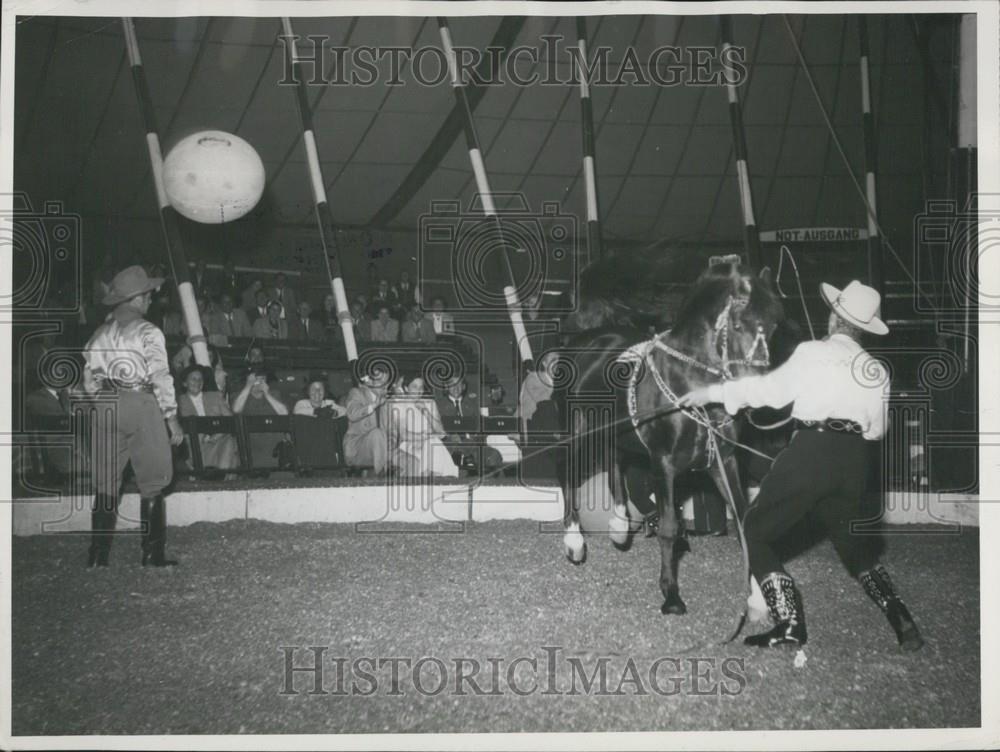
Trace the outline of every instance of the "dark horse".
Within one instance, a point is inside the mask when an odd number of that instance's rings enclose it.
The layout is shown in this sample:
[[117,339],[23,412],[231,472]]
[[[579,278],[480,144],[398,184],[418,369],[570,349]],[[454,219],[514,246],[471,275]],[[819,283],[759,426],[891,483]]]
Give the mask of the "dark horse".
[[680,529],[674,497],[674,479],[688,470],[707,470],[725,498],[730,493],[741,518],[746,505],[733,444],[738,438],[738,426],[718,404],[689,414],[676,409],[673,400],[693,388],[761,371],[771,366],[767,341],[785,315],[766,268],[758,277],[739,264],[727,263],[711,267],[699,277],[681,305],[672,329],[651,339],[638,330],[619,327],[602,327],[577,333],[560,351],[554,398],[570,435],[569,451],[557,465],[566,506],[564,543],[569,561],[579,563],[585,559],[585,543],[580,527],[578,487],[605,470],[616,511],[609,524],[612,539],[619,547],[628,543],[629,528],[622,470],[635,458],[647,455],[655,480],[656,510],[660,519],[656,530],[661,552],[660,588],[664,596],[661,613],[682,614],[687,611],[677,583]]

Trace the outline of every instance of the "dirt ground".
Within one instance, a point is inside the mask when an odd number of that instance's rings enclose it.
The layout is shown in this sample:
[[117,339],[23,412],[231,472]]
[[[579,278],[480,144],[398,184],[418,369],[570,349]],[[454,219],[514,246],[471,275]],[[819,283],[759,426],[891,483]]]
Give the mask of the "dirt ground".
[[[734,537],[695,539],[681,566],[682,592],[690,611],[684,616],[661,617],[657,576],[660,555],[655,540],[638,538],[627,552],[616,551],[606,539],[591,538],[588,562],[575,568],[564,560],[560,538],[524,521],[470,524],[457,533],[414,526],[396,534],[358,533],[351,525],[284,525],[250,521],[171,528],[169,552],[182,562],[172,570],[142,569],[136,535],[119,537],[108,570],[85,571],[86,536],[72,535],[15,539],[13,551],[13,730],[15,735],[104,734],[669,730],[966,727],[980,723],[979,544],[976,528],[958,535],[889,533],[885,560],[927,639],[923,651],[902,655],[884,618],[845,572],[827,541],[809,548],[788,563],[804,593],[810,640],[797,663],[794,651],[755,651],[737,642],[720,646],[741,611],[739,547]],[[321,672],[285,672],[289,666],[312,667],[318,653]],[[483,693],[458,677],[463,671]]]

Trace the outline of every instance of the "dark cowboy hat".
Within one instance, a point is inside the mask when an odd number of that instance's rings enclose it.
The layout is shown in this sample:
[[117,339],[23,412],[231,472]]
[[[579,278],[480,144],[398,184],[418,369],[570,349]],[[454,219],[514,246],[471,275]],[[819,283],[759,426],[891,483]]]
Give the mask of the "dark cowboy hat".
[[127,268],[118,273],[113,279],[109,290],[102,301],[104,305],[115,305],[152,290],[158,289],[164,283],[164,278],[156,277],[149,277],[143,267],[136,265]]

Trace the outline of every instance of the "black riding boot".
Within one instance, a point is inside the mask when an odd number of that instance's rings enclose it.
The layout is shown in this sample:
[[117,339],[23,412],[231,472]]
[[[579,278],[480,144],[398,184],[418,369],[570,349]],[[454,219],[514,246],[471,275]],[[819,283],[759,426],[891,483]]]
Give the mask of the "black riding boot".
[[112,537],[116,526],[117,516],[114,497],[104,494],[98,493],[95,497],[92,513],[92,532],[91,541],[88,553],[88,567],[108,567],[109,559]]
[[152,529],[151,512],[154,501],[154,497],[140,497],[140,508],[141,560],[142,566],[147,566],[151,558],[152,553],[151,542]]
[[[143,549],[142,562],[143,566],[151,565],[157,567],[174,566],[179,563],[175,560],[165,558],[166,530],[166,517],[164,497],[160,494],[151,499],[142,499],[141,503],[148,518],[147,534],[143,540]],[[147,511],[146,506],[148,501],[149,506]]]
[[805,645],[807,636],[802,600],[793,579],[784,572],[771,572],[760,581],[761,590],[771,615],[777,625],[767,632],[746,637],[743,643],[757,647],[794,646]]
[[896,635],[901,651],[911,651],[919,649],[924,643],[921,635],[907,608],[895,593],[888,572],[881,563],[859,575],[859,580],[869,596],[879,607],[886,616]]

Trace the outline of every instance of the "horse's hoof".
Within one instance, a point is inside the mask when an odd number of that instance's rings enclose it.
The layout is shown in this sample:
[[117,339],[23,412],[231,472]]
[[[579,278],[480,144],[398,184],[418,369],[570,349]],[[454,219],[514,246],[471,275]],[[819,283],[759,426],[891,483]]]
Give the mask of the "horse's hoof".
[[631,548],[633,537],[629,535],[624,541],[620,543],[616,540],[612,538],[612,541],[616,549],[623,552],[627,551]]
[[586,558],[586,550],[582,551],[576,554],[579,558],[574,558],[574,551],[567,549],[566,553],[566,557],[569,562],[575,566],[583,564]]
[[686,614],[687,610],[686,605],[678,594],[672,594],[665,599],[660,609],[662,615],[666,615],[670,614],[675,615],[681,615]]

